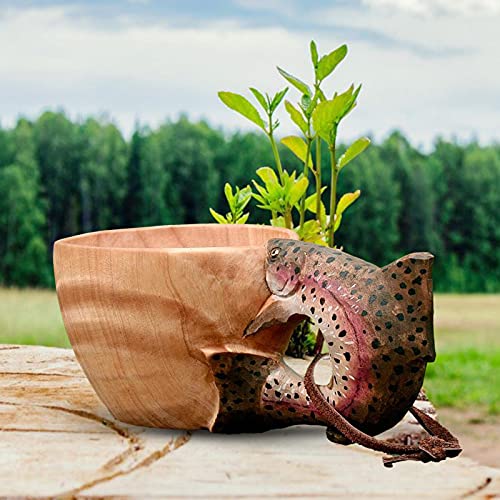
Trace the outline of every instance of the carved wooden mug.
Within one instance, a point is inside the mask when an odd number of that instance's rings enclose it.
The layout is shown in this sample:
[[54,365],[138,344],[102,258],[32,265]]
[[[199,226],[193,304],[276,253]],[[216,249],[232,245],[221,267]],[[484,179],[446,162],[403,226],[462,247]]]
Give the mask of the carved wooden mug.
[[[459,442],[445,428],[412,406],[422,386],[426,363],[434,360],[432,281],[432,254],[413,253],[381,268],[337,250],[297,241],[296,233],[285,229],[250,225],[215,225],[209,224],[102,231],[56,241],[54,259],[57,291],[65,326],[78,359],[98,395],[116,418],[131,424],[180,429],[206,429],[223,432],[250,432],[298,424],[325,425],[330,440],[345,444],[355,442],[392,455],[383,462],[389,466],[400,460],[438,461],[460,454]],[[329,384],[318,387],[314,381],[314,368],[322,356],[320,348],[304,379],[287,366],[282,358],[294,326],[308,317],[316,324],[325,343],[333,372]],[[414,445],[390,443],[371,437],[395,425],[409,409],[431,436]]]

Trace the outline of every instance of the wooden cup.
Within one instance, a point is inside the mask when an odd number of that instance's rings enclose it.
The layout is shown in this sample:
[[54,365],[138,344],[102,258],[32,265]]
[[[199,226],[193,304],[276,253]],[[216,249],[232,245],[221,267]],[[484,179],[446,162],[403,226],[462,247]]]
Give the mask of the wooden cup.
[[58,298],[66,330],[79,362],[100,398],[116,418],[132,424],[167,428],[186,429],[211,428],[219,410],[218,392],[207,359],[214,352],[253,353],[276,359],[283,354],[291,333],[291,327],[274,327],[258,335],[242,339],[244,329],[270,295],[265,280],[266,241],[276,237],[298,239],[293,231],[268,226],[200,224],[103,231],[76,236],[57,241],[54,248],[54,267]]

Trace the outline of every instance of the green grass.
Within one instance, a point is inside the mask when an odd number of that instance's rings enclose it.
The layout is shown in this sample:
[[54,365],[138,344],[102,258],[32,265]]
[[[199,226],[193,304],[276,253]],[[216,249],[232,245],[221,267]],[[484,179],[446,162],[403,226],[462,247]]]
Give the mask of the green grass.
[[[438,356],[436,362],[429,365],[425,382],[426,389],[430,397],[438,407],[443,406],[478,409],[493,414],[500,414],[500,295],[436,295],[436,344]],[[0,289],[0,343],[29,344],[70,347],[64,328],[60,314],[56,296],[53,291]]]
[[490,414],[500,414],[500,295],[437,295],[435,301],[435,314],[437,359],[435,363],[429,364],[424,384],[430,398],[438,408],[445,406],[483,411]]
[[64,327],[59,309],[55,292],[47,290],[28,290],[0,289],[0,343],[40,345],[66,347],[70,346]]

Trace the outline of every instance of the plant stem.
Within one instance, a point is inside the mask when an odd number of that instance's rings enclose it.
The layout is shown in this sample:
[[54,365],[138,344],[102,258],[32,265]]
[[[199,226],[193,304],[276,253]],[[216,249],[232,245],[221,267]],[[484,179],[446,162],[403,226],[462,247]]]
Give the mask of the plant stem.
[[293,229],[293,225],[292,221],[291,212],[292,211],[288,210],[284,213],[285,226],[289,229]]
[[321,190],[322,186],[321,171],[321,138],[317,134],[316,141],[316,216],[317,220],[321,223],[320,217],[321,211]]
[[275,160],[276,166],[278,170],[280,180],[283,182],[283,170],[279,154],[274,138],[273,133],[272,118],[272,114],[270,113],[268,114],[269,122],[269,130],[267,134],[269,139]]
[[335,243],[334,240],[334,227],[335,223],[336,201],[337,176],[336,157],[336,149],[335,144],[336,140],[335,133],[330,147],[331,171],[331,181],[330,204],[330,218],[328,236],[328,242],[329,246],[333,248]]
[[[312,139],[310,137],[306,137],[307,143],[306,156],[304,164],[304,177],[309,181],[309,168],[308,163],[310,155]],[[301,199],[300,210],[300,219],[299,225],[301,231],[305,221],[305,203],[307,192],[305,192]]]

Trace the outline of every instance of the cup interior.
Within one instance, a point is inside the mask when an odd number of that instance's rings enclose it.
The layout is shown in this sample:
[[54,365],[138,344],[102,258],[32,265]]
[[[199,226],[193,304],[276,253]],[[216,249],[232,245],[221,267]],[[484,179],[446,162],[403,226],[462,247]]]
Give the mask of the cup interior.
[[204,248],[246,247],[263,246],[269,239],[279,237],[296,239],[296,234],[288,229],[257,225],[232,225],[210,224],[190,225],[164,226],[101,231],[67,238],[61,241],[68,244],[90,247],[124,249],[156,249],[160,248],[181,249]]

